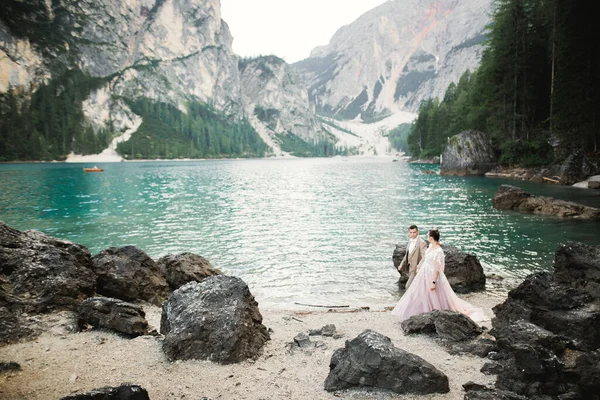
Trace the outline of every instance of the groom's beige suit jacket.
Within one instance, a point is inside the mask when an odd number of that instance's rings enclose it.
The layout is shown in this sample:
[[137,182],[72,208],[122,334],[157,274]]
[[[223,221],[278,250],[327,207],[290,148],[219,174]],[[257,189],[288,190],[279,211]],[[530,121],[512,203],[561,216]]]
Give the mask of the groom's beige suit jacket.
[[401,269],[408,273],[409,277],[405,287],[407,290],[414,278],[420,265],[424,259],[427,246],[426,242],[417,236],[415,245],[413,249],[409,255],[409,247],[408,243],[405,255],[400,264]]

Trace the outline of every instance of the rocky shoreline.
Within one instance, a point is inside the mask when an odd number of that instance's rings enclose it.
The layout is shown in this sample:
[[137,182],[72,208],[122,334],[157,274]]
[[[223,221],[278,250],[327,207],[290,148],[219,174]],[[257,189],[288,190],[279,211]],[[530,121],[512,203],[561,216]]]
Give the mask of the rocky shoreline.
[[[598,399],[600,394],[600,247],[569,242],[557,249],[554,272],[532,274],[513,289],[490,290],[478,260],[448,246],[448,277],[461,297],[483,308],[490,321],[478,326],[461,314],[448,311],[421,314],[399,324],[386,309],[372,310],[368,308],[315,310],[261,310],[244,282],[238,278],[223,275],[200,256],[188,254],[166,256],[155,262],[136,247],[109,248],[92,257],[85,247],[32,231],[21,232],[0,223],[0,399],[97,399],[100,393],[107,399],[234,398],[256,400],[267,398],[358,399],[426,398],[431,399],[537,399],[541,400]],[[404,249],[397,246],[392,257],[394,264]]]
[[493,207],[500,210],[516,210],[527,213],[555,216],[554,217],[592,220],[600,218],[600,209],[583,205],[573,202],[566,201],[544,196],[534,196],[515,186],[509,185],[501,185],[494,197],[492,201]]
[[571,186],[579,188],[600,189],[600,175],[591,175],[581,181],[575,181],[562,179],[555,167],[532,167],[528,168],[516,167],[499,166],[484,174],[488,178],[498,178],[537,182],[550,184]]

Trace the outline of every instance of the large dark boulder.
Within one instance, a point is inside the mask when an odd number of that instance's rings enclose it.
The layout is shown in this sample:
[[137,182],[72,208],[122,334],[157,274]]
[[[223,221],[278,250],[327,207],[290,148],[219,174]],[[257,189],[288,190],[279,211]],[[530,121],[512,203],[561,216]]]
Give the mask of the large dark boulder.
[[596,351],[584,353],[577,357],[574,368],[575,374],[579,377],[578,384],[583,399],[596,399],[600,398],[600,350],[596,350]]
[[516,288],[510,291],[505,302],[494,307],[495,316],[492,321],[493,328],[491,332],[495,337],[499,351],[497,358],[500,364],[496,384],[496,388],[532,398],[547,399],[600,399],[599,368],[600,357],[598,351],[600,347],[600,304],[595,287],[598,268],[600,247],[568,242],[556,251],[554,273],[543,272],[530,275]]
[[149,396],[146,389],[138,385],[124,384],[117,387],[105,387],[82,393],[62,397],[60,400],[149,400]]
[[440,171],[440,175],[468,176],[473,175],[483,175],[496,166],[496,162],[495,153],[491,141],[487,135],[481,132],[475,131],[465,131],[457,135],[450,137],[442,156]]
[[510,185],[501,185],[493,199],[493,207],[499,210],[517,210],[522,212],[545,215],[549,215],[564,218],[593,219],[600,218],[600,209],[586,206],[576,203],[543,196],[533,196],[522,189],[518,187]]
[[562,361],[567,344],[564,339],[534,324],[524,321],[519,321],[513,325],[506,335],[497,339],[499,349],[504,352],[510,354],[497,378],[496,384],[498,388],[511,391],[528,396],[534,396],[543,394],[550,395],[559,395],[564,384],[568,383]]
[[493,207],[500,210],[507,210],[518,209],[520,205],[528,200],[532,195],[528,193],[522,189],[518,187],[510,185],[501,185],[496,193],[493,198]]
[[600,299],[600,247],[573,242],[568,242],[558,248],[555,254],[555,263],[554,276],[557,281],[562,282],[571,287],[581,289],[597,299]]
[[494,332],[504,337],[513,328],[515,323],[521,320],[528,321],[558,335],[571,338],[573,348],[585,350],[595,349],[600,346],[600,301],[594,301],[590,295],[580,290],[574,289],[561,283],[551,273],[536,273],[527,277],[521,285],[509,292],[507,301],[492,308],[496,316],[492,319]]
[[600,173],[600,165],[597,158],[591,158],[586,155],[586,149],[581,148],[573,150],[573,152],[565,156],[558,169],[557,174],[561,184],[567,185],[571,185],[584,180],[593,175]]
[[259,356],[266,341],[270,339],[267,329],[262,323],[262,317],[257,303],[244,282],[236,277],[220,275],[207,278],[201,282],[191,282],[174,291],[163,306],[160,332],[165,335],[163,350],[170,360],[205,359],[222,363],[233,363],[255,358]]
[[429,334],[434,333],[440,338],[452,341],[462,341],[475,338],[482,333],[482,329],[468,317],[460,313],[448,310],[434,310],[430,312],[416,315],[404,320],[401,324],[403,331],[407,334],[411,334],[424,333]]
[[[476,256],[464,252],[456,247],[447,245],[441,245],[445,255],[445,274],[451,286],[456,293],[464,294],[472,292],[485,290],[486,282],[486,277],[484,273],[483,268]],[[406,245],[396,245],[392,257],[393,263],[396,268],[400,265],[406,251]],[[399,271],[401,275],[398,282],[400,289],[404,291],[408,275],[402,271]]]
[[33,230],[22,232],[12,228],[0,221],[0,283],[5,290],[4,301],[12,308],[17,308],[30,312],[42,312],[54,309],[65,309],[74,310],[80,301],[95,294],[96,282],[96,277],[93,272],[90,252],[83,246],[75,243],[54,238]]
[[371,330],[365,330],[361,334],[351,341],[347,341],[344,348],[336,350],[332,356],[330,363],[330,371],[325,381],[324,388],[328,391],[340,390],[355,387],[372,387],[389,390],[401,394],[416,394],[423,395],[433,393],[447,393],[449,389],[448,379],[446,375],[426,361],[419,357],[394,346],[389,338]]
[[485,290],[486,281],[486,277],[484,273],[483,268],[476,256],[463,252],[454,246],[442,245],[445,256],[445,274],[451,286],[455,292],[463,294],[472,292]]
[[206,258],[192,253],[184,253],[176,255],[169,254],[159,259],[157,264],[165,277],[168,284],[173,291],[189,282],[200,282],[210,276],[220,275],[223,273],[218,269],[214,268]]
[[141,307],[113,298],[95,297],[84,300],[79,306],[78,321],[80,328],[84,328],[88,325],[98,328],[104,328],[127,336],[134,337],[148,334],[148,323],[145,317],[145,313]]
[[92,258],[93,268],[98,277],[97,286],[97,293],[107,297],[112,297],[127,301],[145,300],[159,306],[168,297],[169,289],[165,278],[156,263],[142,250],[134,246],[124,246],[122,247],[111,247],[101,251]]
[[34,329],[30,328],[25,322],[18,311],[12,311],[6,307],[0,307],[0,345],[18,342],[22,340],[27,340],[37,336],[38,332]]

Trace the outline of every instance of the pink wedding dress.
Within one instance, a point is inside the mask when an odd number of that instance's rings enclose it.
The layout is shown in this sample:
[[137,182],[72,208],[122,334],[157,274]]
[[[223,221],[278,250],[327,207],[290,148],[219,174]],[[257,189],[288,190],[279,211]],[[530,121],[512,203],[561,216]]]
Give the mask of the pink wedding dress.
[[[445,261],[445,256],[443,250],[439,247],[433,248],[430,246],[426,251],[424,260],[412,283],[394,308],[391,313],[396,316],[402,321],[414,315],[429,312],[435,309],[440,310],[450,310],[462,313],[470,318],[475,322],[482,322],[488,320],[483,311],[483,309],[475,307],[469,303],[459,298],[452,289],[444,273]],[[431,284],[434,279],[434,271],[439,271],[439,275],[435,285],[435,290],[430,290]]]

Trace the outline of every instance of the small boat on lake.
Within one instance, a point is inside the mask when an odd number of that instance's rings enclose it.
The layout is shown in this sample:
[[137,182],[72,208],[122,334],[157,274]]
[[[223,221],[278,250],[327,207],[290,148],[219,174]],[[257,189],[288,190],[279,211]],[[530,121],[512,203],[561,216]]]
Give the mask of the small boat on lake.
[[84,172],[103,172],[104,170],[103,168],[99,168],[95,166],[92,168],[83,168]]

